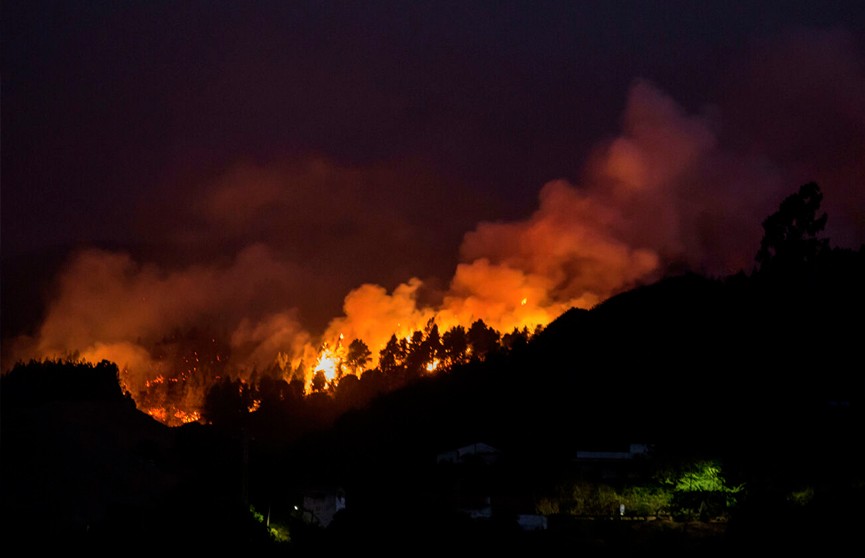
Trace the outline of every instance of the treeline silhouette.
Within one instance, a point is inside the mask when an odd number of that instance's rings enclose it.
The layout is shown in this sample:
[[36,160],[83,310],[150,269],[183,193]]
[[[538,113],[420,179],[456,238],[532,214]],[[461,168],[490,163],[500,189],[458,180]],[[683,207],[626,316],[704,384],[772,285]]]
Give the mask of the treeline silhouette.
[[[479,476],[491,486],[508,486],[509,513],[527,509],[533,498],[571,475],[576,450],[620,448],[634,442],[648,444],[662,466],[708,458],[722,464],[730,482],[748,489],[731,518],[728,544],[754,544],[769,549],[848,543],[862,514],[865,462],[861,456],[865,378],[861,354],[865,305],[865,249],[834,248],[821,234],[828,218],[820,210],[822,195],[816,183],[808,183],[792,194],[763,223],[764,235],[752,269],[723,278],[684,273],[620,294],[591,309],[571,309],[539,332],[515,331],[505,337],[480,322],[465,332],[451,330],[440,335],[434,323],[405,341],[392,337],[376,369],[304,392],[304,384],[264,372],[244,381],[228,376],[208,390],[203,412],[206,423],[168,428],[135,409],[128,394],[121,393],[115,365],[52,361],[21,364],[2,377],[2,411],[4,539],[38,543],[49,539],[91,547],[145,540],[154,547],[166,545],[255,548],[261,551],[400,547],[447,548],[466,535],[503,548],[516,548],[512,522],[494,528],[469,525],[446,506],[437,453],[480,441],[500,449],[505,464]],[[349,495],[347,507],[327,530],[308,528],[292,512],[305,486],[339,484]],[[249,520],[249,506],[292,528],[292,541],[275,544],[263,525]],[[788,494],[807,488],[814,493],[806,507],[792,509]],[[368,350],[355,344],[353,365],[361,366]],[[425,366],[437,358],[443,371],[428,375]]]
[[[425,375],[447,371],[455,366],[485,359],[488,354],[506,352],[525,345],[542,327],[517,329],[502,333],[478,319],[467,328],[457,324],[442,333],[433,318],[423,328],[403,337],[393,335],[379,352],[376,366],[371,366],[372,352],[362,339],[353,339],[345,352],[333,351],[331,379],[324,370],[301,360],[293,369],[280,355],[265,366],[238,370],[231,366],[231,347],[226,341],[227,334],[194,327],[184,330],[176,330],[153,343],[148,349],[154,368],[148,372],[154,378],[132,395],[138,405],[166,424],[175,426],[199,417],[206,422],[235,421],[263,401],[266,407],[289,406],[294,412],[303,414],[305,421],[328,423],[342,412],[365,405],[379,394],[396,390]],[[78,355],[72,354],[69,359],[75,361]],[[305,396],[306,401],[298,399],[298,395]]]
[[306,431],[315,425],[319,428],[331,425],[336,418],[348,411],[365,407],[378,396],[399,390],[425,377],[449,373],[453,369],[509,355],[524,348],[541,329],[530,332],[526,327],[503,334],[478,319],[467,329],[457,324],[440,335],[438,325],[431,319],[425,327],[402,339],[393,334],[379,354],[379,364],[375,367],[367,367],[371,354],[365,343],[358,339],[352,341],[346,358],[338,362],[336,367],[341,373],[332,380],[327,380],[323,370],[316,371],[310,386],[306,386],[302,372],[286,379],[281,368],[275,364],[260,372],[255,370],[246,378],[227,373],[208,388],[202,410],[202,421],[219,426],[237,425],[252,419],[264,428],[269,424],[299,423]]

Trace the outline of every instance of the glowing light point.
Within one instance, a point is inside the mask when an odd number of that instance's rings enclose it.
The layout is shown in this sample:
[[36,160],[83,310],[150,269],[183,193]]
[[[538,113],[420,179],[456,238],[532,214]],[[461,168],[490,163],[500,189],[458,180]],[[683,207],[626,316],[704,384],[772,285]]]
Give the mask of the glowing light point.
[[525,296],[521,301],[521,305],[523,305],[523,306],[527,304],[527,299]]

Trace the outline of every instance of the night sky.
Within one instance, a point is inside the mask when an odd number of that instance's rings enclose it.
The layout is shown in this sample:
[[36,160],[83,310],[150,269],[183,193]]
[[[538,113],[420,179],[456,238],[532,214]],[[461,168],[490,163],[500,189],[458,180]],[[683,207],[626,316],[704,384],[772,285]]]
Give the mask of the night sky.
[[587,307],[619,291],[682,269],[717,275],[750,270],[762,234],[761,221],[804,182],[819,182],[832,245],[857,248],[865,241],[865,6],[864,2],[642,1],[519,2],[87,1],[6,0],[2,4],[2,215],[4,371],[11,358],[76,350],[145,367],[147,342],[174,328],[205,324],[224,331],[239,366],[265,363],[280,352],[297,353],[324,333],[363,337],[375,351],[384,333],[437,316],[447,324],[481,318],[500,328],[548,321],[572,305]]

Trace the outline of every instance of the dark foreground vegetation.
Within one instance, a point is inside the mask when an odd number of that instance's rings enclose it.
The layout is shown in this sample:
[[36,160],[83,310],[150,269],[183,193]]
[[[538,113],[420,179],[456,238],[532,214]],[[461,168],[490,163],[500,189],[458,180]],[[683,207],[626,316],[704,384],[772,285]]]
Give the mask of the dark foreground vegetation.
[[[249,556],[326,555],[364,551],[401,555],[452,552],[565,552],[587,556],[616,556],[663,552],[669,555],[723,556],[744,550],[832,552],[856,543],[865,520],[865,461],[862,456],[865,368],[862,364],[865,251],[835,248],[819,236],[826,218],[819,213],[820,191],[814,184],[804,186],[764,222],[765,235],[752,271],[718,279],[685,273],[621,294],[590,310],[572,309],[533,337],[436,375],[414,378],[352,406],[337,406],[336,395],[325,391],[297,399],[288,384],[276,378],[261,379],[262,404],[254,413],[216,388],[210,397],[206,423],[170,428],[141,412],[121,389],[115,364],[56,361],[21,363],[2,377],[2,472],[2,552],[52,548],[110,553],[242,552]],[[333,489],[344,495],[344,507],[328,518],[317,517],[304,496],[313,488],[322,495]],[[454,450],[469,447],[487,452],[455,454]]]

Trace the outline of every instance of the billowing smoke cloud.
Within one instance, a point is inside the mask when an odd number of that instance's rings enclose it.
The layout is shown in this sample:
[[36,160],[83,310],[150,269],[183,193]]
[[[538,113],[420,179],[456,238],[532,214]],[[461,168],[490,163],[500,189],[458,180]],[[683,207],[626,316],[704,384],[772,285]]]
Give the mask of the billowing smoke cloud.
[[[834,238],[862,239],[865,148],[865,74],[845,34],[809,35],[806,49],[799,34],[761,47],[721,103],[690,112],[650,81],[636,81],[629,92],[619,136],[598,144],[580,178],[551,180],[540,189],[538,206],[521,220],[476,223],[462,238],[451,277],[438,288],[421,279],[425,272],[407,272],[414,245],[434,245],[441,215],[419,212],[418,207],[448,207],[428,199],[412,200],[408,189],[392,186],[423,178],[402,171],[340,167],[322,158],[281,165],[236,165],[176,208],[183,213],[166,234],[197,250],[210,244],[232,257],[219,263],[173,266],[141,263],[124,253],[90,250],[76,255],[57,282],[56,295],[36,336],[18,340],[13,358],[78,353],[89,359],[111,359],[129,370],[129,383],[139,388],[166,372],[165,341],[195,328],[219,346],[195,351],[186,359],[209,359],[213,373],[266,368],[276,363],[287,377],[304,363],[303,378],[308,382],[320,349],[362,339],[376,357],[392,334],[403,337],[435,320],[441,330],[480,319],[502,332],[546,324],[572,306],[587,308],[617,293],[674,271],[691,270],[717,276],[750,269],[762,233],[761,222],[790,193],[806,181],[817,180],[823,190]],[[333,304],[326,294],[355,280],[340,292],[341,314],[311,327],[310,309]],[[388,274],[372,271],[390,266]]]
[[[448,199],[448,191],[440,186],[441,178],[411,162],[397,161],[389,165],[345,165],[316,155],[264,163],[245,161],[234,164],[217,175],[183,187],[172,188],[148,205],[148,210],[138,220],[142,236],[157,241],[159,246],[180,247],[179,261],[217,261],[254,243],[266,244],[280,260],[287,261],[305,274],[303,287],[279,300],[299,309],[309,328],[321,330],[340,310],[340,300],[361,282],[394,285],[413,275],[428,277],[452,269],[462,232],[476,223],[479,208],[489,200],[469,196],[459,200]],[[447,208],[446,220],[430,208]]]
[[[128,254],[89,249],[75,255],[59,280],[56,295],[36,337],[19,339],[13,352],[17,360],[46,357],[59,358],[77,355],[89,361],[111,360],[125,371],[127,385],[134,394],[157,376],[184,373],[198,366],[189,360],[203,358],[202,343],[228,342],[221,355],[213,355],[222,361],[231,360],[233,368],[247,371],[268,366],[276,360],[280,352],[290,353],[299,351],[308,339],[291,308],[279,309],[279,299],[298,288],[297,269],[275,259],[269,249],[261,245],[253,245],[239,252],[231,264],[223,267],[195,266],[171,272],[150,264],[138,264]],[[196,332],[198,346],[190,345],[184,369],[179,371],[177,361],[160,361],[157,348],[175,336],[187,335],[192,331]]]
[[614,214],[607,226],[608,233],[630,246],[649,248],[656,251],[665,268],[675,265],[712,274],[731,273],[749,267],[752,248],[759,239],[761,217],[781,185],[777,177],[746,157],[721,147],[709,115],[687,115],[672,99],[648,82],[639,81],[632,88],[623,121],[624,133],[599,151],[586,174],[587,190],[594,204],[601,205]]
[[[820,178],[830,212],[839,209],[840,217],[830,233],[841,239],[862,238],[865,145],[865,79],[847,34],[835,33],[794,35],[761,47],[752,58],[751,78],[736,86],[749,92],[749,98],[734,106],[708,106],[703,114],[690,114],[649,81],[638,80],[630,90],[620,136],[599,145],[579,184],[554,179],[540,190],[540,207],[527,219],[515,222],[483,222],[465,236],[460,251],[461,260],[439,307],[420,307],[407,294],[417,291],[417,279],[402,286],[389,297],[381,287],[366,285],[348,295],[343,316],[333,322],[327,335],[334,339],[342,332],[383,342],[391,333],[370,331],[377,323],[369,314],[387,316],[393,307],[404,309],[398,319],[384,320],[392,332],[396,323],[418,329],[433,316],[443,328],[482,319],[500,331],[547,323],[570,307],[589,307],[618,292],[670,272],[689,270],[719,276],[750,270],[762,232],[761,223],[799,184]],[[760,129],[743,134],[748,141],[729,141],[730,125],[725,125],[724,110],[729,109],[735,120],[770,107],[777,111],[776,95],[790,110]],[[834,113],[807,120],[813,129],[803,128],[796,115],[818,111],[832,105]],[[763,138],[773,137],[777,129],[788,130],[776,138],[775,152],[765,149]],[[780,82],[764,80],[767,51],[772,71],[767,75],[784,74]],[[761,99],[753,90],[763,90],[763,101],[756,106],[750,99]],[[826,142],[839,148],[827,154]],[[836,138],[825,131],[842,130]]]
[[390,296],[379,286],[365,285],[351,292],[345,301],[344,315],[331,323],[327,337],[335,340],[341,335],[374,340],[373,347],[380,348],[393,332],[419,330],[432,317],[444,330],[456,324],[468,325],[479,319],[502,332],[545,325],[571,307],[588,308],[617,293],[672,271],[691,270],[720,275],[749,269],[761,232],[759,217],[781,184],[777,177],[742,156],[721,150],[709,117],[689,115],[668,96],[648,82],[639,81],[632,87],[623,119],[623,134],[599,147],[580,185],[554,179],[541,188],[538,209],[524,220],[512,222],[482,222],[465,235],[460,251],[460,262],[438,306],[420,306],[414,296],[421,284],[417,278],[397,288]]

